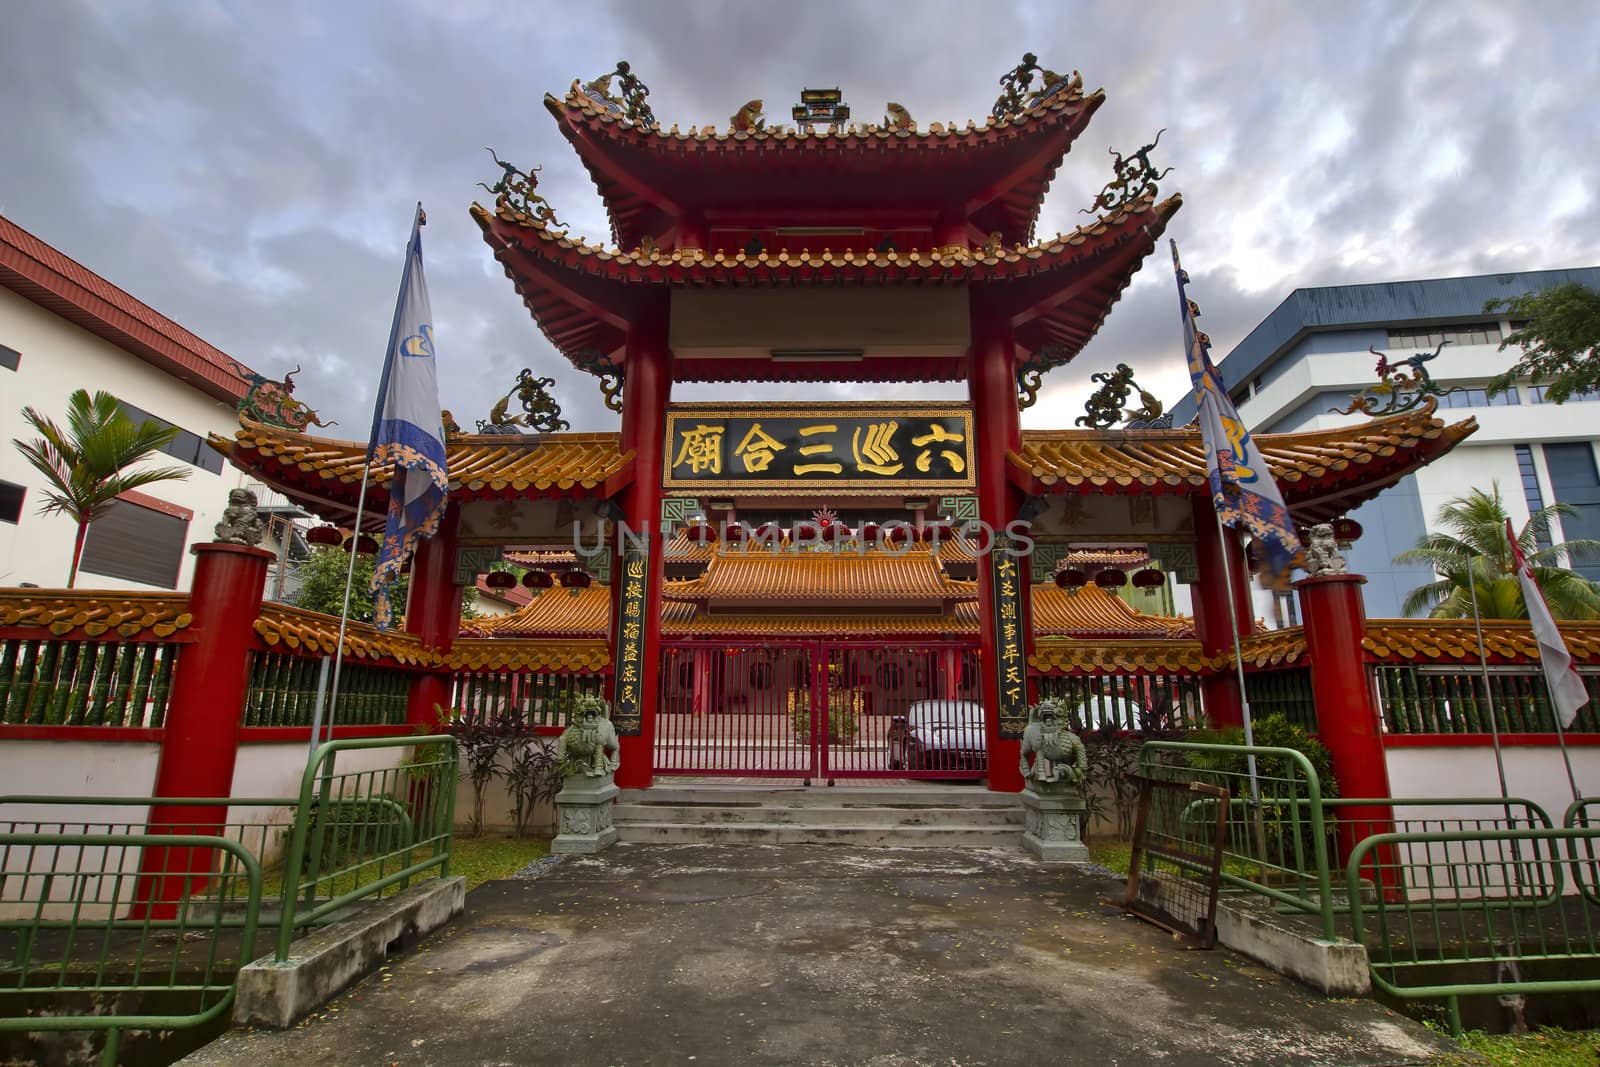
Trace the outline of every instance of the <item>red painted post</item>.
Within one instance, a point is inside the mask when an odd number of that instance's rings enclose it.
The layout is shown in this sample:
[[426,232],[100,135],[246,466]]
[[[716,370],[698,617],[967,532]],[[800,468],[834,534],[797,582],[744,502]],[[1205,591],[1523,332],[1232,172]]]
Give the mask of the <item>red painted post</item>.
[[[1226,656],[1230,662],[1234,652],[1234,635],[1247,636],[1253,632],[1248,574],[1236,531],[1225,527],[1220,538],[1214,509],[1209,494],[1192,497],[1198,580],[1191,585],[1196,632],[1207,657]],[[1236,671],[1231,669],[1211,674],[1202,680],[1203,703],[1211,728],[1243,727],[1242,706]],[[1231,604],[1226,583],[1223,579],[1225,565],[1224,552],[1233,581],[1233,596]]]
[[[424,648],[449,653],[459,630],[463,588],[455,584],[455,565],[458,545],[459,503],[451,502],[436,534],[420,543],[412,563],[409,597],[405,617],[405,631],[417,636]],[[447,671],[418,673],[412,676],[407,703],[407,724],[434,730],[440,723],[435,709],[451,710],[453,675]]]
[[[665,415],[670,399],[672,372],[668,342],[669,306],[666,293],[658,293],[638,309],[630,323],[625,348],[625,378],[621,432],[621,449],[635,452],[633,481],[618,495],[625,522],[636,535],[648,535],[650,557],[646,587],[643,652],[644,666],[640,687],[641,727],[639,735],[620,737],[621,763],[615,782],[625,788],[647,788],[653,780],[654,737],[658,695],[661,602],[662,538],[659,528],[662,493]],[[618,661],[621,597],[616,595],[621,572],[620,545],[613,567],[612,662]]]
[[[974,289],[970,295],[971,351],[969,359],[969,393],[974,419],[977,493],[980,519],[998,536],[1015,517],[1023,494],[1008,481],[1006,451],[1021,448],[1021,426],[1014,368],[1015,350],[1009,319],[991,308],[984,293]],[[1019,768],[1020,740],[1000,738],[998,708],[1001,670],[994,614],[990,559],[984,558],[979,564],[980,661],[984,677],[983,698],[986,705],[986,743],[989,756],[988,785],[991,791],[1020,792],[1024,784]],[[1025,662],[1032,654],[1031,595],[1020,596],[1023,617],[1020,621]],[[1019,560],[1024,582],[1029,571],[1029,560]]]
[[[1366,623],[1361,587],[1367,580],[1360,575],[1340,574],[1306,578],[1296,583],[1304,624],[1319,738],[1329,750],[1340,795],[1352,798],[1389,798],[1391,794],[1379,715],[1363,650]],[[1388,805],[1339,808],[1338,844],[1341,865],[1359,840],[1369,835],[1393,831],[1392,810]],[[1376,858],[1384,885],[1399,884],[1392,851],[1379,849]]]
[[[255,640],[254,624],[260,612],[268,566],[275,557],[268,551],[234,544],[206,543],[192,546],[196,562],[189,600],[190,630],[199,640],[181,650],[174,673],[154,788],[155,798],[223,798],[231,795],[248,680],[248,659]],[[145,848],[141,860],[135,917],[142,918],[145,904],[155,918],[172,918],[186,891],[202,889],[218,858],[213,850]],[[158,806],[150,809],[149,833],[218,833],[227,821],[226,809],[218,806]]]

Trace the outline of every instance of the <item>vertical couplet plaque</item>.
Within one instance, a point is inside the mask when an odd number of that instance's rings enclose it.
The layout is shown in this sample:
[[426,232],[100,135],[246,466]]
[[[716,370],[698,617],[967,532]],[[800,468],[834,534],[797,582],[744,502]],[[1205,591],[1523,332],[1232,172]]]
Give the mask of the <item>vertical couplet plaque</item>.
[[642,681],[646,667],[644,657],[649,550],[644,538],[636,538],[623,534],[621,580],[617,586],[620,603],[618,622],[617,660],[614,664],[615,679],[612,719],[615,730],[620,736],[639,736],[642,731]]
[[1007,739],[1021,739],[1027,723],[1027,673],[1026,651],[1022,623],[1024,617],[1022,597],[1027,593],[1026,576],[1015,548],[1016,540],[1007,535],[997,535],[989,559],[991,570],[996,642],[999,707],[998,712],[1000,736]]

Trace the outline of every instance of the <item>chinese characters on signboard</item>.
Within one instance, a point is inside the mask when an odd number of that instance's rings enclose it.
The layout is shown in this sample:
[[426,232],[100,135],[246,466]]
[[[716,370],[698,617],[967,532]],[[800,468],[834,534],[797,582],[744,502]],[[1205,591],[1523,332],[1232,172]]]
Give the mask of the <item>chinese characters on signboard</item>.
[[930,403],[832,405],[679,405],[668,412],[664,481],[666,488],[774,488],[867,492],[876,488],[946,490],[967,488],[975,484],[971,418],[968,409]]
[[642,682],[646,668],[644,659],[648,569],[648,550],[644,545],[626,542],[623,549],[621,575],[618,591],[621,608],[619,615],[614,667],[615,679],[612,719],[618,735],[637,736],[642,732]]
[[998,714],[1000,737],[1012,739],[1020,739],[1027,724],[1027,673],[1026,650],[1023,632],[1023,597],[1027,594],[1026,573],[1018,557],[1009,550],[1011,538],[1000,536],[990,557],[996,638],[999,709]]

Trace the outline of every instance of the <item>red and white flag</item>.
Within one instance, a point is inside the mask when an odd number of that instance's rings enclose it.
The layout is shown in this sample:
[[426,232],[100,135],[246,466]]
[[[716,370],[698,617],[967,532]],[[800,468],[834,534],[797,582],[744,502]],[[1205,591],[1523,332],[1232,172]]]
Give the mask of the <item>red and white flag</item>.
[[1542,592],[1535,582],[1532,568],[1523,555],[1509,519],[1506,520],[1506,530],[1532,629],[1538,645],[1542,669],[1548,684],[1554,709],[1563,728],[1570,727],[1575,720],[1578,712],[1589,700],[1586,688],[1551,614]]

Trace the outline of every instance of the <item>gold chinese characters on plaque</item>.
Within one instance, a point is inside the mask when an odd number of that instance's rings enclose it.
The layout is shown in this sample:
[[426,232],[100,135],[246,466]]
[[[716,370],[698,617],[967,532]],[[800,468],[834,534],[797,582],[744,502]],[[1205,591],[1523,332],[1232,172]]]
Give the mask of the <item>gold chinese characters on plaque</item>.
[[668,409],[662,484],[669,489],[778,489],[836,494],[883,491],[968,489],[975,485],[972,419],[967,407],[945,403],[857,403],[853,404],[683,404]]
[[1024,621],[1023,598],[1027,593],[1027,573],[1024,560],[1016,554],[1015,544],[1009,536],[1001,535],[989,557],[994,608],[993,617],[996,634],[999,733],[1002,738],[1016,739],[1021,737],[1027,724],[1027,657],[1023,629]]
[[648,580],[648,549],[630,539],[624,544],[621,560],[621,581],[618,588],[621,604],[616,645],[614,692],[612,722],[620,736],[638,736],[642,729],[642,682],[647,668],[644,661],[646,593]]

